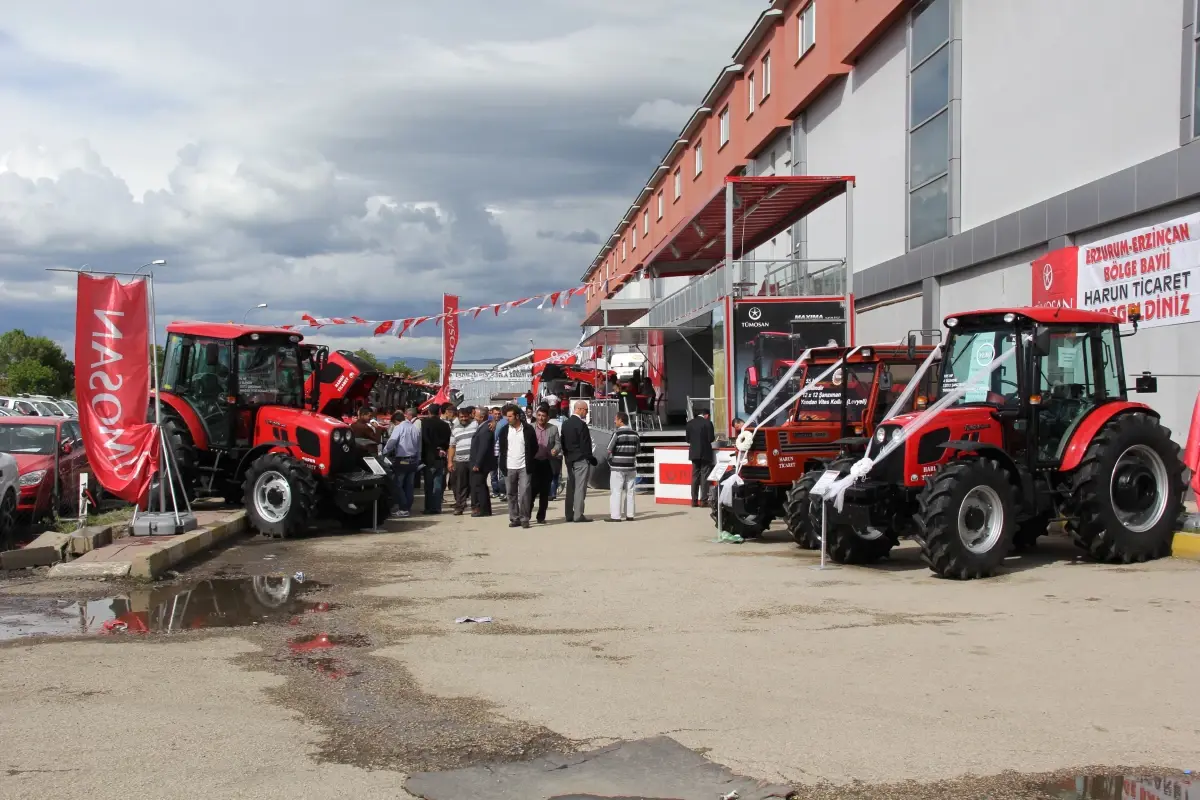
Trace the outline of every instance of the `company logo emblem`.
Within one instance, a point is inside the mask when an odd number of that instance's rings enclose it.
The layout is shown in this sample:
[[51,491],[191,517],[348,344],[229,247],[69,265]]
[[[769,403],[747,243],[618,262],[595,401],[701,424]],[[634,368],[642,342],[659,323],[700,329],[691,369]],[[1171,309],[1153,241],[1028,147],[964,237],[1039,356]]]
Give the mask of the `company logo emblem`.
[[1047,292],[1052,288],[1054,280],[1054,271],[1052,266],[1049,262],[1043,265],[1043,272],[1042,276],[1044,288]]
[[975,351],[975,361],[980,366],[988,366],[995,358],[995,347],[990,343],[984,343]]
[[762,313],[761,308],[757,307],[751,307],[748,312],[749,319],[753,321],[757,321],[761,319]]

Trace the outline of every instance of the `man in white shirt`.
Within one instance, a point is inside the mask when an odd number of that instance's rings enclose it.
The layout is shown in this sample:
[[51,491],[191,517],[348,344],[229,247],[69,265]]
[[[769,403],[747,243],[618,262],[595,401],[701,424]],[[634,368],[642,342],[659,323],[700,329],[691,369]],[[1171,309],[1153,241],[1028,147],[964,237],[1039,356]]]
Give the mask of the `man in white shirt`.
[[520,410],[516,405],[510,404],[504,408],[508,424],[500,434],[500,447],[499,466],[505,473],[509,509],[510,527],[530,528],[532,497],[531,475],[538,446],[536,434],[532,425],[524,421]]

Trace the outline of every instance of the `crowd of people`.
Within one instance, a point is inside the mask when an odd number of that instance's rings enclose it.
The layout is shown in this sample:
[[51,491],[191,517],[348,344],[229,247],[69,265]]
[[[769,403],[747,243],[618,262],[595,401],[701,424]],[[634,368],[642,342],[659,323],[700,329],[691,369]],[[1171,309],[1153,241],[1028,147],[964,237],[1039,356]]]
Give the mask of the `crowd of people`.
[[[547,403],[540,404],[529,419],[523,409],[513,403],[502,407],[435,405],[420,414],[413,407],[394,412],[363,407],[350,427],[355,438],[379,456],[393,479],[391,518],[407,518],[414,514],[418,488],[423,484],[423,515],[442,515],[448,491],[454,516],[491,517],[495,500],[506,504],[510,528],[531,528],[533,523],[546,525],[549,504],[563,497],[565,521],[575,523],[591,522],[585,512],[586,496],[593,470],[600,466],[588,422],[588,403],[576,401],[567,417]],[[616,415],[616,430],[602,456],[610,473],[610,512],[605,521],[617,522],[635,519],[636,458],[641,439],[629,424],[629,415],[623,412]]]

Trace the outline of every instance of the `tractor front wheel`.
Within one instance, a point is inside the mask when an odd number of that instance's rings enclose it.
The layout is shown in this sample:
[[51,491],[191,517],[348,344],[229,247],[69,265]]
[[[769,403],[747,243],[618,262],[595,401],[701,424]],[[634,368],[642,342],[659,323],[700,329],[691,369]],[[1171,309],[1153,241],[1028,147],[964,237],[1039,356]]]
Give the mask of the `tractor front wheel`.
[[1015,529],[1015,491],[1009,474],[998,462],[985,458],[970,458],[949,463],[940,469],[926,485],[918,499],[919,509],[916,519],[919,531],[923,558],[932,571],[942,577],[961,580],[989,577],[994,574],[1011,550]]
[[250,526],[261,533],[274,538],[286,538],[305,530],[311,521],[317,498],[317,482],[310,469],[300,461],[283,453],[273,452],[259,457],[246,470],[244,484],[244,500]]
[[793,484],[787,495],[786,502],[786,516],[789,533],[800,547],[807,550],[819,550],[821,546],[819,524],[814,524],[810,506],[811,501],[810,494],[813,487],[823,474],[824,470],[819,469],[807,472]]
[[[759,538],[769,526],[772,520],[770,513],[761,507],[757,498],[746,496],[743,500],[744,513],[735,512],[732,507],[720,508],[720,529],[724,532],[740,536],[744,539]],[[718,511],[720,488],[720,482],[710,490],[710,513],[714,526],[718,521]],[[745,491],[740,487],[734,487],[734,492]]]
[[1066,526],[1078,545],[1097,561],[1127,564],[1165,557],[1170,554],[1175,525],[1181,511],[1185,484],[1179,446],[1170,439],[1170,431],[1149,415],[1134,413],[1117,417],[1103,426],[1088,447],[1078,468],[1071,476],[1071,505]]

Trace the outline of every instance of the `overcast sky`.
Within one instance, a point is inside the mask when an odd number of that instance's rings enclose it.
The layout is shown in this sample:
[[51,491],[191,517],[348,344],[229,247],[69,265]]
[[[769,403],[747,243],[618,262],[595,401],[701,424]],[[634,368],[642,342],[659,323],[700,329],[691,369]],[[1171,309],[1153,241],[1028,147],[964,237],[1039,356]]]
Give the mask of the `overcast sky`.
[[[127,270],[161,257],[170,264],[157,270],[158,319],[236,320],[259,302],[271,305],[255,319],[278,324],[297,322],[301,313],[386,319],[438,313],[442,291],[458,292],[467,307],[573,286],[765,3],[761,0],[340,0],[212,0],[201,3],[0,0],[0,329],[20,327],[66,344],[73,339],[73,280],[43,272],[47,266]],[[581,299],[564,313],[523,309],[464,323],[461,359],[514,355],[529,345],[564,347],[578,341]],[[372,339],[367,329],[339,332],[338,347],[366,346],[384,356],[436,357],[439,330],[426,324],[415,337]]]

